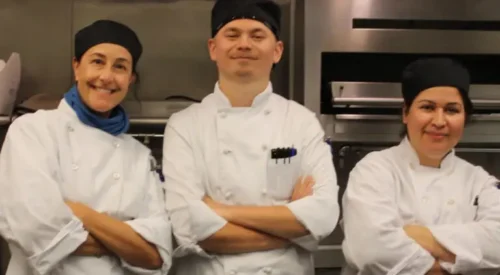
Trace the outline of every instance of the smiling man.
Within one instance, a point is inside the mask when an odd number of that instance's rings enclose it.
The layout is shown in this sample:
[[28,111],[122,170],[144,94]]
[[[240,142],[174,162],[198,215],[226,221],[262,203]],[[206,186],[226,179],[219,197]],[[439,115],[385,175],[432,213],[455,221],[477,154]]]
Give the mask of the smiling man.
[[174,254],[178,258],[178,274],[200,275],[211,274],[257,274],[314,275],[311,253],[320,241],[334,230],[339,216],[337,197],[338,188],[330,148],[324,141],[324,132],[314,113],[301,106],[274,93],[270,79],[272,67],[281,60],[284,45],[280,38],[280,7],[271,0],[219,0],[212,10],[212,37],[208,42],[210,57],[217,65],[219,76],[214,91],[199,104],[195,104],[171,117],[165,131],[163,161],[168,212],[171,218],[174,234],[179,245]]

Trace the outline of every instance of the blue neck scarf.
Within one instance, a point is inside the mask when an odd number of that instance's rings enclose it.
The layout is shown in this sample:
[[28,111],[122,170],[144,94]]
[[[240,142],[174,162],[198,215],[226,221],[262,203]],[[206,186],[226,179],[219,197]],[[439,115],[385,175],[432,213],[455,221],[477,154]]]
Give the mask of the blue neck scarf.
[[64,95],[65,100],[72,108],[76,112],[77,116],[81,122],[87,125],[92,127],[97,128],[110,134],[115,136],[119,135],[128,131],[129,125],[129,121],[128,117],[123,108],[119,105],[112,110],[109,118],[102,117],[98,115],[93,112],[83,103],[81,99],[76,84]]

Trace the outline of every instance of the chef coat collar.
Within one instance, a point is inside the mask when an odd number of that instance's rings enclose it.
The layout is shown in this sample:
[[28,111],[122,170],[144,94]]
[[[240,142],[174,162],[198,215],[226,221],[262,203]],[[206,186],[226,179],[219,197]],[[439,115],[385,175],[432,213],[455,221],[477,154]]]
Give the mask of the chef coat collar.
[[[216,106],[218,110],[223,109],[228,109],[233,108],[229,100],[226,96],[221,90],[219,84],[219,82],[216,82],[214,90],[214,94],[216,98]],[[264,91],[258,94],[254,99],[250,108],[254,108],[265,105],[265,104],[269,98],[272,93],[273,89],[272,84],[270,81]]]
[[63,112],[73,116],[76,117],[77,117],[76,113],[67,102],[64,98],[59,102],[58,109],[63,111]]
[[[420,162],[418,156],[416,152],[409,141],[406,135],[399,145],[400,152],[404,159],[410,166],[413,170],[414,169],[420,166]],[[455,151],[453,148],[444,158],[441,163],[440,169],[443,171],[452,171],[454,163],[455,157]]]

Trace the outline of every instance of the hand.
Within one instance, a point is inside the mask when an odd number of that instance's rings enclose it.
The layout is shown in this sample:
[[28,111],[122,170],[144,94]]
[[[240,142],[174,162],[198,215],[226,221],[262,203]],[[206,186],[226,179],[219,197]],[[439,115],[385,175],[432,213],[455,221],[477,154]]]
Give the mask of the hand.
[[436,260],[433,265],[431,269],[425,274],[427,275],[451,275],[447,271],[442,268],[438,260]]
[[203,199],[203,202],[208,206],[215,212],[220,216],[226,219],[228,219],[227,217],[228,215],[227,206],[221,203],[217,202],[210,197],[209,196],[205,196]]
[[92,247],[94,250],[96,255],[99,256],[108,255],[112,255],[113,253],[100,242],[91,235],[89,235],[88,240],[88,245]]
[[109,250],[100,242],[91,235],[89,234],[86,241],[79,246],[72,254],[72,255],[83,256],[93,256],[98,257],[106,255],[113,255],[113,253]]
[[296,182],[293,192],[292,191],[291,201],[295,201],[311,195],[313,194],[313,187],[315,183],[314,178],[311,176],[301,176]]
[[75,202],[67,200],[65,202],[68,207],[72,210],[73,214],[81,220],[83,221],[83,220],[87,215],[93,211],[94,210],[84,204],[79,202]]

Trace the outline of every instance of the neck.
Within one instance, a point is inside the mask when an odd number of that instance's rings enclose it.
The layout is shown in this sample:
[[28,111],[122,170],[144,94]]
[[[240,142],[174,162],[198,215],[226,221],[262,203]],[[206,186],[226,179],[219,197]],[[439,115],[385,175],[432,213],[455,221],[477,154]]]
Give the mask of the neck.
[[447,154],[444,155],[439,157],[440,156],[429,156],[429,155],[419,151],[415,145],[414,145],[409,136],[408,134],[406,137],[407,138],[409,143],[412,148],[416,153],[418,157],[420,165],[429,167],[440,168],[442,161],[446,156]]
[[438,168],[442,165],[441,164],[443,158],[432,158],[418,154],[420,164],[423,166]]
[[111,114],[111,110],[106,112],[98,112],[92,109],[87,106],[87,109],[88,107],[90,111],[103,118],[109,118]]
[[232,80],[225,78],[221,77],[219,80],[219,85],[220,89],[228,99],[233,107],[249,107],[252,105],[254,98],[265,90],[269,83],[269,78],[265,78],[257,81],[254,80],[250,81],[244,81]]

